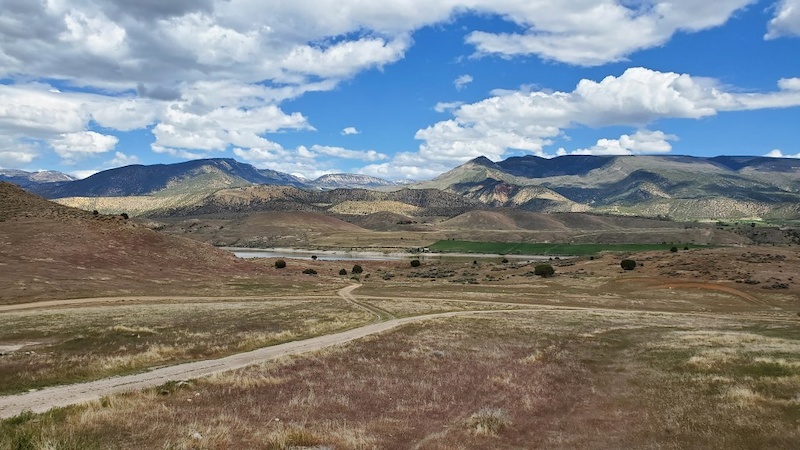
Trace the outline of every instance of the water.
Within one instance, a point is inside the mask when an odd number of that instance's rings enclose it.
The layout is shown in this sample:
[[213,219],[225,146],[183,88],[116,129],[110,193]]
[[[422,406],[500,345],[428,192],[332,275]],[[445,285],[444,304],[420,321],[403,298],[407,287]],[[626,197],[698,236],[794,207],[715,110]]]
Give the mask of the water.
[[223,248],[233,252],[237,257],[244,258],[273,258],[296,259],[310,259],[315,255],[318,260],[337,261],[399,261],[415,259],[419,256],[411,253],[390,253],[368,252],[334,251],[319,251],[288,249],[275,249]]
[[484,259],[498,259],[507,258],[513,260],[545,260],[549,257],[538,255],[501,255],[493,254],[415,253],[388,253],[361,251],[339,251],[321,250],[317,251],[285,248],[255,249],[247,248],[224,247],[224,250],[232,251],[239,258],[271,258],[294,259],[312,259],[312,256],[316,256],[318,260],[333,261],[409,261],[413,259],[428,260],[461,260]]

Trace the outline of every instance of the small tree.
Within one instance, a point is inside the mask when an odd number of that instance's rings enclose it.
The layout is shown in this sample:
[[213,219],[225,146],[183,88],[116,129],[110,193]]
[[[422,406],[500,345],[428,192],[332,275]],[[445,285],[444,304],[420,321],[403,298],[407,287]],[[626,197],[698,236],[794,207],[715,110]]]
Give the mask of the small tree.
[[282,269],[286,267],[286,263],[284,260],[280,259],[275,262],[275,267],[278,269]]
[[549,264],[537,264],[534,269],[534,274],[541,277],[545,278],[554,275],[555,269]]
[[346,269],[342,269],[339,271],[339,275],[343,276],[347,275],[347,271]]
[[670,249],[670,252],[674,252],[673,253],[678,251],[678,248],[676,246],[672,246]]
[[363,272],[363,268],[359,265],[358,264],[354,265],[351,272],[354,274],[359,274]]
[[315,261],[319,258],[315,255],[312,255],[311,258],[311,259]]
[[421,264],[420,260],[416,259],[415,259],[411,261],[410,264],[413,267],[419,267]]
[[627,271],[632,270],[634,270],[637,265],[636,261],[629,259],[623,259],[620,264],[622,268],[623,269]]
[[123,212],[121,215],[121,216],[124,220],[128,220],[129,219],[129,215],[128,214]]

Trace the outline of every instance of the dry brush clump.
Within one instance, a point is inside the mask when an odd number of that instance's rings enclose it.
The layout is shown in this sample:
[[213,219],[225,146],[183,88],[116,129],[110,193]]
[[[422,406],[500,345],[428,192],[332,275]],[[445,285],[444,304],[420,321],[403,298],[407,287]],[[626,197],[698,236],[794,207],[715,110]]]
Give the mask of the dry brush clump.
[[506,411],[502,408],[484,407],[470,416],[466,424],[470,431],[478,435],[496,436],[500,432],[511,425],[511,421]]

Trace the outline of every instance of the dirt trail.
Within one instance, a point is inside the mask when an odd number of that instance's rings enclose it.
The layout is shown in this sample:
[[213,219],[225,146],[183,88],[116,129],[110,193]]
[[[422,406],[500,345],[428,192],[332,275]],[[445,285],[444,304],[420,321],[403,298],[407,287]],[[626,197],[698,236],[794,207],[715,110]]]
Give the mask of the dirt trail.
[[[77,384],[51,387],[36,391],[4,397],[0,397],[0,419],[11,417],[28,410],[39,413],[55,408],[92,401],[111,394],[154,387],[169,382],[196,378],[241,368],[282,357],[314,351],[327,347],[344,343],[373,334],[383,332],[401,325],[438,318],[515,311],[520,310],[496,310],[492,311],[470,311],[442,313],[395,319],[375,323],[346,331],[259,349],[222,358],[175,365],[149,371],[144,373],[110,378]],[[380,312],[374,311],[355,300],[351,293],[359,285],[351,285],[341,290],[340,294],[345,300],[380,316]]]
[[231,296],[139,296],[103,297],[58,300],[0,305],[0,313],[21,310],[68,306],[100,305],[109,304],[174,301],[185,302],[241,301],[286,300],[297,300],[323,298],[331,298],[335,295],[322,295],[286,296],[247,296],[243,297]]
[[[347,342],[392,329],[401,325],[439,318],[484,314],[562,310],[560,311],[585,311],[678,316],[698,316],[719,317],[718,314],[683,312],[624,310],[609,308],[575,307],[568,306],[502,303],[517,308],[508,309],[447,312],[403,318],[395,318],[387,311],[355,298],[351,292],[361,285],[350,285],[337,292],[345,301],[376,316],[376,322],[365,326],[342,332],[268,347],[217,359],[180,364],[133,375],[116,377],[78,384],[52,387],[37,391],[0,398],[0,419],[11,417],[27,410],[39,413],[55,408],[96,400],[107,395],[157,386],[170,381],[177,381],[201,377],[236,369],[282,357],[310,352]],[[7,305],[7,307],[19,306],[23,309],[47,305],[56,306],[137,300],[152,299],[154,297],[130,297],[121,299],[86,299],[46,302],[23,305]],[[798,319],[774,318],[741,315],[736,317],[757,320],[784,321],[796,323]],[[482,301],[438,298],[430,300],[445,301],[450,300],[477,303],[499,303]],[[364,299],[396,300],[399,298],[370,296]],[[182,299],[202,299],[206,297],[187,297]],[[391,320],[382,321],[388,314]],[[693,284],[685,287],[699,287]],[[211,297],[207,299],[221,299]],[[176,297],[163,297],[171,299]]]
[[338,291],[338,295],[346,301],[354,306],[376,316],[376,321],[396,319],[396,317],[391,312],[368,303],[357,300],[352,294],[352,291],[362,286],[359,284],[352,284]]
[[631,278],[618,279],[613,282],[625,284],[639,282],[648,284],[647,289],[688,289],[709,290],[727,293],[740,298],[750,303],[762,306],[770,306],[770,305],[754,296],[736,288],[716,283],[697,281],[675,281],[652,277],[629,277]]

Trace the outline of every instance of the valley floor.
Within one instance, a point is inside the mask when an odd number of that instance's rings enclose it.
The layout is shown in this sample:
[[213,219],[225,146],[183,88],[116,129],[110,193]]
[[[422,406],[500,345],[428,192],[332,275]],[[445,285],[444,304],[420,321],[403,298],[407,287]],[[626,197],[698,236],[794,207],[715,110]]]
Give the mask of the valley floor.
[[[342,262],[318,261],[291,262],[285,271],[236,280],[223,296],[194,296],[188,285],[183,296],[144,295],[97,299],[76,299],[4,306],[0,311],[0,371],[18,387],[3,392],[34,390],[16,397],[0,397],[4,417],[33,409],[0,422],[0,449],[279,448],[391,449],[396,448],[700,449],[795,448],[800,439],[800,290],[794,279],[800,272],[800,259],[792,249],[749,247],[649,253],[549,261],[557,271],[552,279],[533,276],[533,261],[427,262],[415,269],[402,262],[362,262],[365,273],[337,277]],[[100,388],[139,378],[152,379],[129,394]],[[17,399],[55,399],[54,392],[67,392],[64,403],[24,404]],[[90,381],[87,397],[70,397],[71,382]],[[619,260],[630,255],[640,264],[635,271],[621,271]],[[89,402],[37,414],[50,406],[64,406],[78,400]],[[300,270],[312,267],[319,275],[303,275]],[[268,291],[274,284],[284,288],[273,296]],[[117,372],[133,378],[106,379]],[[182,371],[199,365],[205,372]]]

